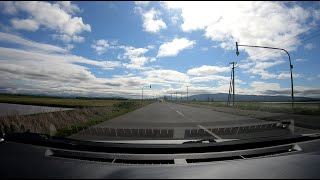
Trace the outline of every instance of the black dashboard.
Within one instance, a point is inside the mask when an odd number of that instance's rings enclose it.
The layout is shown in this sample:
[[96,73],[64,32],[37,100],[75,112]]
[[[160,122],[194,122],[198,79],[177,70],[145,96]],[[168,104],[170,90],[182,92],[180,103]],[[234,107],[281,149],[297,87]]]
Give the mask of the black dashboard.
[[[109,148],[107,143],[103,150],[79,148],[84,147],[71,142],[68,146],[59,146],[57,142],[52,146],[47,144],[24,142],[20,140],[5,140],[0,143],[0,160],[1,178],[147,178],[240,178],[311,178],[319,178],[320,174],[319,170],[320,164],[320,141],[318,137],[314,138],[299,137],[299,138],[283,140],[276,140],[260,143],[238,143],[227,142],[219,144],[212,143],[206,144],[200,143],[169,146],[171,150],[159,147],[166,147],[163,145],[136,145],[116,144]],[[117,148],[127,149],[120,152],[116,152]],[[131,151],[132,147],[136,147],[135,151]],[[137,149],[145,149],[139,153]],[[189,151],[183,151],[183,149],[192,149]],[[229,148],[227,151],[222,148]]]

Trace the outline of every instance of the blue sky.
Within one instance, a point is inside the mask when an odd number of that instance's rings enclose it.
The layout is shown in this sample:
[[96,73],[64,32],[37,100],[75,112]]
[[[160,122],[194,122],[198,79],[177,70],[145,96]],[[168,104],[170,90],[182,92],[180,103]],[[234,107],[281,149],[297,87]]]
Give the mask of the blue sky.
[[177,91],[185,95],[187,85],[190,94],[209,93],[227,93],[229,88],[230,70],[229,62],[236,61],[236,94],[275,95],[290,95],[290,79],[288,59],[285,53],[271,50],[247,48],[240,48],[240,55],[236,56],[234,43],[277,47],[287,49],[291,55],[294,75],[295,96],[320,97],[319,49],[320,45],[320,2],[175,2],[65,2],[1,2],[0,31],[0,92],[13,93],[31,93],[55,95],[96,96],[120,96],[136,98],[140,97],[141,87],[152,84],[152,88],[145,91],[147,97],[167,95]]

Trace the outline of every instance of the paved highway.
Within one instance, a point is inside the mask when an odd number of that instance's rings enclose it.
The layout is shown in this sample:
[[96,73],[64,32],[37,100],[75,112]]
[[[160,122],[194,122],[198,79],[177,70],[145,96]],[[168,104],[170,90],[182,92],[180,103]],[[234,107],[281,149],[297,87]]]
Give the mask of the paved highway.
[[290,133],[289,129],[283,130],[277,122],[263,121],[258,119],[237,115],[214,111],[210,109],[195,107],[166,102],[157,102],[115,118],[104,122],[71,136],[71,138],[86,140],[102,140],[125,139],[162,139],[209,138],[218,139],[235,138],[239,138],[263,136],[284,135]]
[[172,103],[166,102],[157,102],[144,107],[134,111],[105,122],[95,126],[96,127],[144,127],[175,126],[185,126],[210,125],[224,125],[238,123],[242,124],[249,122],[262,122],[259,120],[255,119],[237,115],[214,111],[209,109],[194,107]]

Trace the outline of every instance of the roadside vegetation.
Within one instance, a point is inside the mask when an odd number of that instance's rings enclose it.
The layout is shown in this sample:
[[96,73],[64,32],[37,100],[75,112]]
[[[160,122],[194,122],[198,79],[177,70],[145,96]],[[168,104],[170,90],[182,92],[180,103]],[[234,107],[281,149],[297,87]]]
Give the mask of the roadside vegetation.
[[[320,115],[320,103],[295,103],[294,105],[294,109],[292,109],[291,104],[292,103],[271,103],[251,102],[235,102],[235,104],[234,108],[238,109],[249,110],[263,111],[279,113],[287,113],[305,115]],[[195,101],[191,101],[189,102],[181,102],[183,103],[194,104],[198,104],[213,107],[228,107],[233,108],[232,106],[228,106],[225,102],[215,102]]]
[[28,115],[20,115],[16,114],[14,115],[0,116],[0,133],[13,132],[30,132],[55,135],[55,136],[66,137],[92,126],[124,114],[152,103],[152,101],[145,101],[142,103],[141,101],[125,100],[102,100],[80,99],[67,99],[59,98],[37,97],[9,97],[0,96],[1,102],[11,103],[15,102],[21,104],[22,101],[26,104],[49,105],[53,105],[63,107],[77,107],[73,110],[63,111],[43,113]]
[[131,100],[126,100],[108,99],[104,99],[74,98],[68,98],[48,97],[29,96],[15,95],[0,95],[0,103],[13,103],[18,104],[35,105],[48,106],[61,107],[78,108],[83,107],[104,106],[109,106],[124,101],[133,101]]

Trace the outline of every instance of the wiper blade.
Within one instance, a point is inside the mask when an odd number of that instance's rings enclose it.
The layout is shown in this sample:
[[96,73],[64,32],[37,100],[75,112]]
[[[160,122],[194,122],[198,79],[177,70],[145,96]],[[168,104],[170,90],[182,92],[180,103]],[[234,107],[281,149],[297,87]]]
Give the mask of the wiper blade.
[[201,139],[199,140],[192,140],[183,142],[182,144],[197,143],[218,143],[230,141],[238,140],[240,139]]
[[181,144],[197,143],[214,143],[218,142],[212,139],[200,139],[202,140],[198,140],[186,141]]

